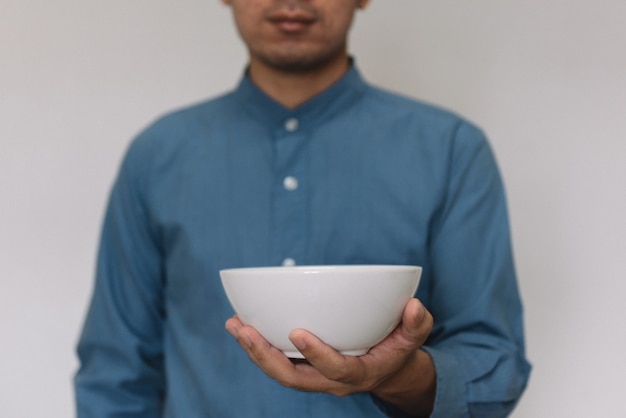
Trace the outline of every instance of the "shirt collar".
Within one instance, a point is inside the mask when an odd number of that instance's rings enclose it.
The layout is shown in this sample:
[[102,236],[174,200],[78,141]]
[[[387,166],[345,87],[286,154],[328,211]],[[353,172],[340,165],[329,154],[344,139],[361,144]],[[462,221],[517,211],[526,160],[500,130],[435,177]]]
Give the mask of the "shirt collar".
[[288,118],[296,118],[302,128],[311,127],[331,118],[338,113],[347,108],[362,97],[366,89],[367,85],[351,61],[350,67],[342,77],[325,90],[293,109],[286,108],[261,91],[250,79],[246,71],[234,93],[236,98],[251,116],[270,126],[275,126],[281,124]]

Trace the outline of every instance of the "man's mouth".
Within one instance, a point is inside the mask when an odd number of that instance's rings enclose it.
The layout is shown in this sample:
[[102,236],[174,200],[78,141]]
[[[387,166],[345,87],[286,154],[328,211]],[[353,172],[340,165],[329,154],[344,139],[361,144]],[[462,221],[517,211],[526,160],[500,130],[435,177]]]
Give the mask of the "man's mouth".
[[289,33],[297,33],[305,30],[314,23],[318,19],[315,15],[307,11],[298,9],[292,10],[281,9],[274,11],[267,16],[268,21],[284,32]]

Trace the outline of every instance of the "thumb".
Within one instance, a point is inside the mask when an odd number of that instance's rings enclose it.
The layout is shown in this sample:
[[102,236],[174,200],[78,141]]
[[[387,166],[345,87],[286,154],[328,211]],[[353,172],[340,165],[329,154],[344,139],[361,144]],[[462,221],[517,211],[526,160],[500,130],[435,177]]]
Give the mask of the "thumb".
[[406,305],[403,312],[400,330],[401,336],[405,339],[418,346],[421,346],[425,341],[432,330],[433,322],[432,316],[418,299],[412,297]]

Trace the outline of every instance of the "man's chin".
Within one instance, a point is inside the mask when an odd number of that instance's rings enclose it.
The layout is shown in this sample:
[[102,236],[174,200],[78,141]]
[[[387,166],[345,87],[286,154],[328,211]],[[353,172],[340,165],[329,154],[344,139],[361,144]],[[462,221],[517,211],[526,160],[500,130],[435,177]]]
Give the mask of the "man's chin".
[[316,56],[309,54],[287,54],[267,56],[257,56],[258,60],[268,67],[276,71],[288,73],[305,73],[318,71],[330,65],[341,57],[337,53]]

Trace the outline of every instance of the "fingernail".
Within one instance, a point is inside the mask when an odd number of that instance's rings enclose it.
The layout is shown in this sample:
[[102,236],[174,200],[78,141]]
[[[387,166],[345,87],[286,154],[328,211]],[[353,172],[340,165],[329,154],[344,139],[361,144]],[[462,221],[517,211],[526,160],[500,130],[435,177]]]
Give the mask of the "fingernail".
[[230,326],[226,325],[225,328],[228,333],[235,338],[237,338],[237,333],[236,329]]
[[252,343],[250,339],[246,334],[240,336],[240,339],[246,347],[250,348],[252,344]]
[[302,350],[306,349],[306,344],[303,338],[297,337],[297,336],[292,339],[292,342],[294,345],[298,350]]
[[421,320],[425,315],[425,310],[424,306],[420,303],[419,303],[417,311],[415,316],[417,320]]

